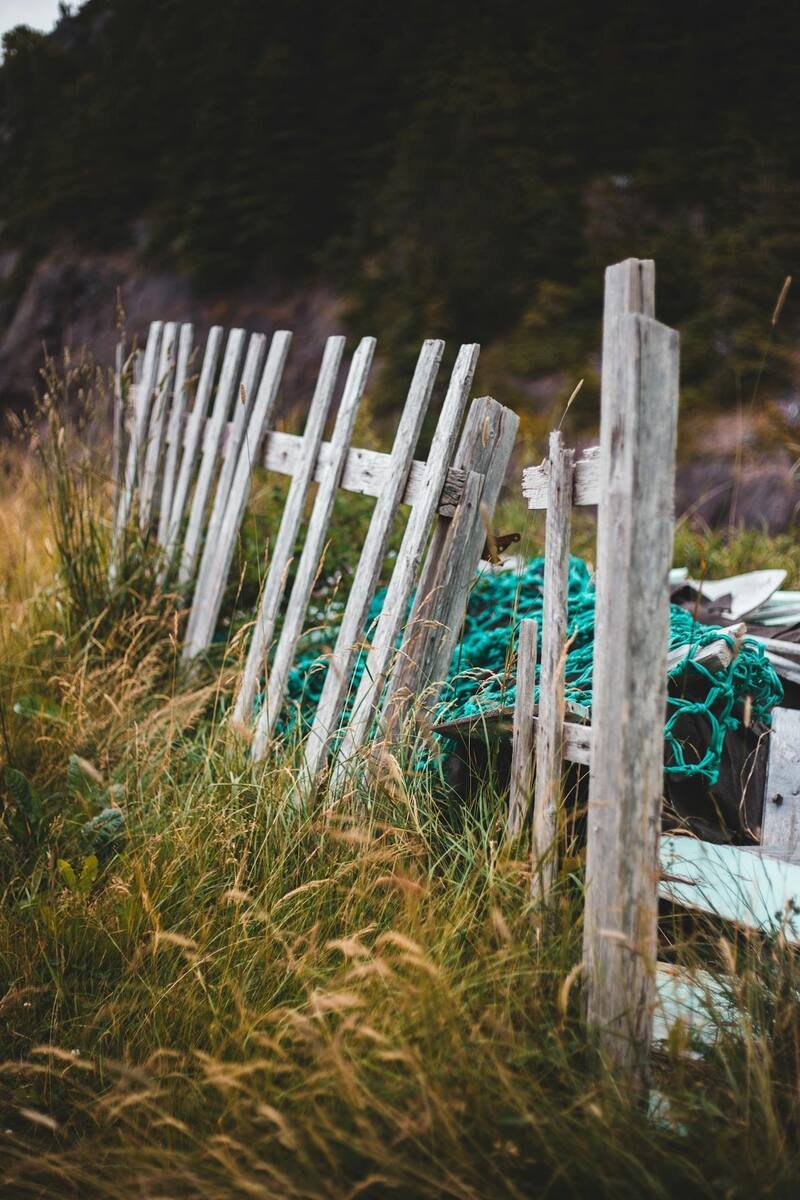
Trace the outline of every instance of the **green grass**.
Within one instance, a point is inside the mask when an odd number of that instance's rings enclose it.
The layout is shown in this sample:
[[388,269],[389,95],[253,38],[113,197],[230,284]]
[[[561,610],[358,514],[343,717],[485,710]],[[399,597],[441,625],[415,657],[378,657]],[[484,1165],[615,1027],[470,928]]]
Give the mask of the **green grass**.
[[[186,683],[178,672],[179,622],[137,564],[113,595],[104,594],[103,570],[64,573],[58,531],[79,494],[92,549],[106,516],[102,491],[71,492],[47,515],[30,460],[9,456],[0,519],[10,536],[0,642],[4,825],[0,837],[0,1103],[0,1195],[11,1197],[257,1197],[788,1196],[795,1194],[800,1177],[800,1019],[797,964],[785,945],[713,927],[672,929],[677,960],[735,969],[730,981],[743,1021],[693,1058],[679,1036],[653,1060],[661,1115],[653,1115],[597,1063],[580,1014],[581,856],[567,857],[545,920],[531,906],[528,846],[503,841],[503,799],[486,792],[469,811],[455,810],[429,781],[388,762],[384,785],[358,789],[334,809],[299,815],[290,804],[291,746],[253,773],[242,741],[224,720],[240,645],[234,638],[225,660]],[[681,530],[675,560],[715,571],[786,562],[798,579],[798,549],[754,536],[697,539]],[[99,851],[80,832],[86,821],[111,803],[124,812],[125,840]],[[540,526],[510,502],[496,522],[500,529],[522,528],[533,550]],[[345,567],[352,529],[334,551]],[[590,529],[580,526],[575,546],[588,546]]]

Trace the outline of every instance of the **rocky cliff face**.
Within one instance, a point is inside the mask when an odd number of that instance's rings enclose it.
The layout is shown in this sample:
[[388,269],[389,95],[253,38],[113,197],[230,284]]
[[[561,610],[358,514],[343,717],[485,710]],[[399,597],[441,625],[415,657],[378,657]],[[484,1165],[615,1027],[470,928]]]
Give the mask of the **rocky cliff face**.
[[[151,319],[192,321],[198,342],[204,341],[209,325],[238,326],[254,331],[293,330],[295,337],[285,376],[284,399],[286,409],[307,404],[315,379],[326,336],[343,329],[343,298],[320,285],[288,290],[254,285],[206,293],[176,272],[147,267],[134,251],[89,255],[61,247],[38,262],[0,335],[0,410],[24,407],[36,386],[44,352],[58,356],[65,347],[88,347],[99,364],[112,365],[118,336],[116,321],[118,297],[124,311],[126,339],[143,345]],[[681,456],[676,487],[676,508],[698,522],[717,527],[731,522],[778,532],[800,526],[800,400],[790,396],[783,401],[705,417],[684,416],[681,426]],[[553,407],[555,385],[549,375],[519,377],[506,375],[514,396],[525,395],[528,408],[545,412]],[[0,260],[0,278],[14,269],[14,255],[6,254]],[[491,357],[502,362],[502,346],[495,346]],[[492,384],[499,399],[503,399],[502,381]]]
[[[203,341],[212,323],[269,333],[281,327],[294,331],[295,339],[284,380],[287,407],[298,401],[313,383],[326,336],[342,329],[340,300],[330,291],[320,286],[279,293],[269,287],[225,290],[224,295],[203,293],[182,276],[167,270],[147,269],[133,252],[87,255],[63,247],[44,258],[34,269],[0,336],[0,410],[25,406],[37,384],[44,353],[59,356],[64,347],[88,347],[98,364],[113,364],[117,339],[117,301],[123,306],[126,340],[143,345],[151,319],[192,321],[197,341]],[[13,254],[0,263],[0,275],[13,269]]]

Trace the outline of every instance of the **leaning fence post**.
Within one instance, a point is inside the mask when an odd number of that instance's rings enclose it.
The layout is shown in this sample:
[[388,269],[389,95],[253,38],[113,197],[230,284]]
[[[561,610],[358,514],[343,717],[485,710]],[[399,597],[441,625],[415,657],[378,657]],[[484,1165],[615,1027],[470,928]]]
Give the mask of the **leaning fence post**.
[[565,706],[564,686],[567,622],[568,587],[573,478],[573,451],[564,447],[562,433],[556,431],[550,434],[543,605],[542,656],[540,676],[539,716],[536,740],[536,771],[532,847],[534,888],[538,879],[540,894],[545,897],[554,879],[557,824],[563,760],[563,729]]
[[537,654],[538,624],[536,620],[524,617],[520,623],[517,656],[516,684],[513,727],[512,760],[507,833],[511,838],[521,831],[531,800],[533,776],[534,728],[534,695]]
[[519,422],[517,415],[488,396],[474,400],[470,406],[453,464],[468,473],[463,497],[452,518],[440,516],[435,527],[381,716],[386,740],[392,740],[399,734],[399,725],[409,714],[432,710],[448,670],[463,619],[469,592],[486,538],[479,505],[492,516],[506,474]]
[[678,396],[678,334],[648,317],[624,311],[633,301],[652,312],[652,297],[628,285],[652,278],[651,268],[634,260],[607,271],[601,418],[601,454],[595,642],[584,947],[588,1022],[596,1031],[604,1060],[628,1073],[634,1083],[646,1084],[655,987],[659,832],[663,774],[663,726],[666,698],[666,656],[669,629],[668,574],[672,554],[674,470]]

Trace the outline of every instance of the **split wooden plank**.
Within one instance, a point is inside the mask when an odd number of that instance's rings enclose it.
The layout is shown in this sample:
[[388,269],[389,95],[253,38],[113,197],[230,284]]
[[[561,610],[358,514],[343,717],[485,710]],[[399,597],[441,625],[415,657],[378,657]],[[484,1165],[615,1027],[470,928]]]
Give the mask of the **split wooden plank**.
[[[667,672],[671,671],[687,658],[711,671],[725,670],[737,656],[746,633],[746,626],[743,622],[726,628],[726,636],[699,647],[694,644],[686,644],[669,651],[667,655]],[[729,642],[729,638],[733,638],[733,645]]]
[[332,445],[334,449],[316,496],[293,586],[286,607],[286,611],[272,666],[269,672],[266,699],[257,719],[251,750],[254,761],[263,759],[283,704],[287,680],[303,625],[315,580],[320,569],[328,527],[339,483],[344,466],[355,421],[375,351],[375,338],[362,338],[351,362],[333,433]]
[[517,656],[516,685],[513,725],[512,758],[507,831],[510,838],[517,835],[522,831],[532,798],[534,739],[534,697],[537,657],[538,623],[535,619],[525,618],[520,621]]
[[[233,556],[236,538],[246,509],[251,487],[253,466],[267,425],[273,413],[292,336],[289,331],[277,331],[274,335],[232,477],[226,503],[218,526],[209,530],[204,551],[203,569],[199,575],[182,656],[183,660],[189,660],[209,646],[213,637]],[[260,367],[260,354],[254,353],[252,361],[246,365],[252,369],[252,378],[248,374],[245,383],[253,391]]]
[[593,693],[593,742],[590,778],[584,947],[588,1022],[597,1031],[602,1054],[638,1086],[646,1085],[656,957],[657,891],[655,881],[663,784],[663,722],[666,699],[666,657],[669,628],[668,575],[672,554],[674,471],[678,394],[678,338],[675,332],[639,314],[613,315],[622,299],[641,291],[644,264],[628,262],[607,270],[601,415],[601,494],[598,518],[598,562]]
[[772,713],[772,723],[770,735],[761,842],[763,849],[771,854],[789,861],[800,863],[800,711],[776,706]]
[[359,750],[369,735],[376,714],[380,706],[390,669],[397,654],[397,639],[405,622],[410,596],[417,579],[422,558],[436,514],[449,463],[455,450],[460,427],[476,367],[480,348],[476,343],[461,346],[452,374],[438,423],[431,443],[422,491],[411,512],[372,639],[363,674],[353,704],[351,716],[338,749],[337,762],[340,771],[349,757]]
[[175,361],[175,347],[179,327],[173,322],[167,322],[164,327],[157,373],[154,398],[148,427],[139,495],[139,527],[143,535],[149,530],[152,508],[158,479],[166,417],[171,403]]
[[540,670],[539,719],[536,742],[536,775],[534,801],[532,851],[533,877],[543,897],[549,892],[555,874],[558,809],[560,802],[563,750],[563,730],[565,710],[564,681],[565,675],[573,452],[565,448],[560,430],[550,433],[549,499],[547,508],[543,601],[542,661]]
[[142,368],[141,378],[135,390],[133,420],[127,455],[123,486],[116,514],[112,545],[111,565],[109,575],[112,582],[117,574],[121,545],[130,517],[142,451],[148,424],[151,397],[155,386],[159,352],[163,329],[163,322],[151,322]]
[[[600,464],[599,457],[599,446],[583,451],[583,457],[574,461],[572,491],[572,506],[596,506],[599,501],[600,484],[599,479]],[[534,510],[542,510],[548,507],[550,464],[546,459],[541,465],[524,468],[523,473],[522,492],[528,503],[528,508]]]
[[181,587],[187,587],[192,579],[197,561],[205,518],[208,499],[217,465],[220,439],[237,386],[245,341],[245,331],[233,328],[229,333],[211,418],[204,426],[204,433],[201,460],[194,491],[179,568],[178,581]]
[[467,491],[453,518],[439,516],[433,533],[395,669],[392,674],[383,711],[383,722],[387,736],[395,736],[406,717],[432,714],[439,693],[446,678],[466,608],[469,589],[474,578],[486,536],[480,509],[491,518],[506,474],[520,418],[488,396],[472,401],[459,443],[454,466],[482,479],[480,494]]
[[667,836],[661,839],[659,893],[662,898],[694,911],[702,912],[763,933],[782,931],[791,945],[800,945],[800,866],[752,848],[713,844],[687,837]]
[[385,557],[392,525],[402,496],[443,353],[444,343],[439,340],[426,340],[423,344],[396,432],[391,454],[392,466],[387,486],[377,499],[343,615],[336,643],[329,662],[322,692],[306,743],[299,789],[301,798],[308,800],[326,763],[330,742],[336,733],[350,684],[353,667],[360,648],[369,608]]
[[178,345],[172,406],[166,436],[166,449],[161,491],[157,542],[163,548],[166,544],[174,494],[178,460],[182,439],[184,414],[186,409],[188,390],[188,375],[193,343],[193,326],[187,323],[181,326]]
[[327,340],[316,386],[303,435],[301,451],[292,479],[275,542],[270,549],[270,560],[246,661],[233,711],[233,721],[240,723],[249,722],[259,681],[266,673],[267,656],[274,634],[289,567],[310,485],[312,480],[326,421],[330,410],[346,343],[345,337],[335,336]]
[[163,575],[167,572],[173,560],[177,547],[187,500],[194,475],[196,459],[206,425],[206,415],[213,390],[224,330],[219,326],[213,326],[209,332],[199,380],[192,409],[187,419],[179,471],[171,506],[168,531],[165,542],[165,564]]
[[[339,486],[343,490],[377,498],[385,488],[390,473],[390,454],[381,451],[350,447]],[[296,475],[303,453],[303,437],[277,430],[267,432],[261,463],[264,469],[289,476]],[[439,515],[451,517],[460,501],[466,472],[452,465],[447,471],[439,500]],[[412,464],[405,490],[400,503],[412,507],[417,503],[424,489],[427,463],[416,459]],[[313,480],[318,483],[327,472],[334,451],[331,442],[322,442],[314,469]]]
[[639,314],[651,318],[655,318],[655,261],[630,258],[606,268],[604,286],[603,366],[605,367],[609,346],[609,339],[614,339],[613,321],[616,317],[626,314]]
[[[184,640],[184,657],[190,657],[188,647],[196,643],[198,623],[208,619],[207,604],[213,597],[222,526],[231,496],[233,482],[237,469],[238,456],[253,405],[262,370],[266,348],[266,337],[262,334],[251,334],[234,406],[232,433],[227,452],[222,458],[218,474],[209,518],[206,526],[200,563],[196,576],[194,595]],[[220,581],[222,594],[227,576],[227,570],[224,578]],[[199,649],[204,649],[207,644],[200,637]],[[213,627],[208,633],[209,642],[213,634]]]

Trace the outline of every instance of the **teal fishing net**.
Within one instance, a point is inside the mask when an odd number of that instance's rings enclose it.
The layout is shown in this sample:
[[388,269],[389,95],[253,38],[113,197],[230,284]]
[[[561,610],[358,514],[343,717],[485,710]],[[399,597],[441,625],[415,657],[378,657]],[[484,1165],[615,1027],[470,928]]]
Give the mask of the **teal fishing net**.
[[[699,624],[685,610],[671,605],[669,648],[687,647],[687,653],[671,667],[665,734],[665,771],[681,777],[701,776],[712,786],[717,780],[726,733],[740,726],[746,697],[750,697],[752,717],[769,725],[771,711],[784,694],[780,683],[760,644],[746,638],[738,654],[729,665],[713,671],[695,660],[699,650],[714,640],[730,637],[720,628]],[[462,631],[439,704],[437,720],[449,720],[514,704],[516,634],[522,617],[536,618],[542,628],[544,560],[536,557],[521,571],[485,572],[478,577],[471,592]],[[574,557],[570,560],[568,588],[568,635],[570,642],[565,665],[566,698],[591,709],[595,590],[587,563]],[[289,715],[285,728],[298,718],[304,723],[312,716],[323,686],[326,664],[324,652],[333,646],[338,621],[336,613],[330,613],[305,637],[288,681]],[[699,748],[695,737],[690,747],[678,736],[683,717],[699,718],[707,729],[707,737]],[[372,624],[380,612],[384,592],[378,592],[373,603],[368,623]],[[364,655],[356,664],[350,694],[354,694],[364,668]],[[537,664],[537,700],[540,669]]]

